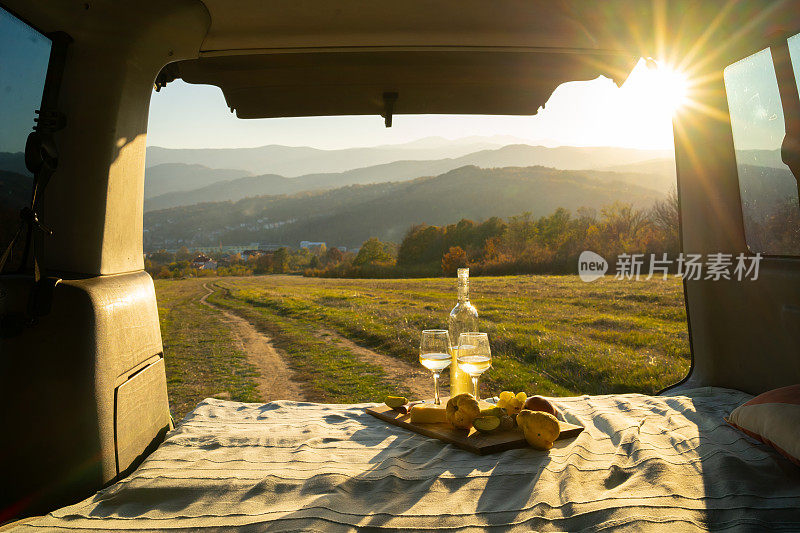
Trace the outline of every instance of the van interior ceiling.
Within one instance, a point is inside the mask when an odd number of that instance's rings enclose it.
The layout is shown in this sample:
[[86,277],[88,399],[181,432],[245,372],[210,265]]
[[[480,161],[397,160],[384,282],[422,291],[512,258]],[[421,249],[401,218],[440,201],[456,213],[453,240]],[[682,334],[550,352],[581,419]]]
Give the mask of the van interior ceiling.
[[[800,31],[800,7],[793,1],[660,0],[587,2],[574,0],[424,2],[348,1],[269,2],[254,0],[90,0],[86,1],[0,0],[0,6],[54,41],[44,101],[58,124],[41,127],[48,140],[36,153],[44,154],[42,196],[33,206],[31,270],[0,276],[0,314],[2,318],[0,389],[3,393],[2,497],[0,522],[46,513],[79,500],[128,476],[157,448],[173,425],[169,412],[161,333],[154,285],[143,264],[143,198],[146,138],[151,92],[174,80],[220,87],[230,110],[241,119],[341,115],[383,116],[387,126],[409,114],[535,115],[561,83],[607,76],[620,86],[641,57],[668,57],[702,81],[691,94],[700,105],[681,109],[673,119],[683,252],[698,253],[757,253],[748,244],[724,71],[731,64],[771,46],[786,125],[780,158],[800,180],[800,101],[786,39]],[[677,387],[723,387],[755,394],[800,382],[800,258],[764,252],[757,282],[685,280],[684,287],[693,360],[690,373]]]

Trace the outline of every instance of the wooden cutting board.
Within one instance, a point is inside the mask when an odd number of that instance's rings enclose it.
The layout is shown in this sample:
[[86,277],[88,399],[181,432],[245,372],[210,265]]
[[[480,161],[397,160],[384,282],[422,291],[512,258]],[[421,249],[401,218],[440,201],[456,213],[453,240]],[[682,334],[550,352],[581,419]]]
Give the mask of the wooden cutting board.
[[[481,433],[474,428],[469,430],[457,429],[446,423],[434,424],[411,424],[410,415],[400,413],[384,405],[375,407],[365,408],[366,412],[391,424],[434,438],[453,444],[465,450],[481,455],[491,454],[507,450],[528,447],[521,430],[517,428],[513,430],[496,432],[488,434]],[[557,440],[567,439],[575,437],[583,431],[583,427],[567,423],[559,420],[560,428],[560,434]],[[481,407],[491,407],[488,403],[481,402]],[[442,399],[442,404],[446,403],[446,399]]]

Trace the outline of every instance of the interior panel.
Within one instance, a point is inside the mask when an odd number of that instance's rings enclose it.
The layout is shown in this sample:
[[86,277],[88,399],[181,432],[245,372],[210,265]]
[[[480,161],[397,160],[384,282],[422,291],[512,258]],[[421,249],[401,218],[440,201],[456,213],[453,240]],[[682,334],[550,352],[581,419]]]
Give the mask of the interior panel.
[[[119,476],[115,435],[115,392],[120,386],[124,403],[134,411],[126,414],[123,433],[123,465],[142,453],[159,431],[153,432],[148,440],[143,433],[169,423],[163,362],[152,364],[154,357],[161,361],[162,348],[154,288],[150,276],[143,271],[128,274],[61,280],[54,289],[51,312],[39,318],[35,326],[26,326],[17,332],[6,332],[0,343],[0,390],[4,391],[5,403],[0,424],[16,437],[3,439],[4,478],[16,481],[2,484],[2,507],[18,508],[21,512],[43,512],[86,496]],[[25,322],[31,278],[26,276],[4,276],[0,281],[0,317],[18,316]],[[127,428],[129,423],[145,423],[133,433]],[[134,375],[130,386],[123,385]]]
[[[386,107],[383,94],[389,92],[398,94],[391,112],[398,114],[536,114],[559,84],[569,81],[594,79],[601,75],[612,77],[617,73],[629,73],[639,58],[629,54],[583,54],[578,51],[547,52],[540,50],[503,50],[467,49],[460,50],[325,52],[297,54],[273,54],[215,57],[179,62],[168,67],[172,77],[181,77],[185,82],[215,85],[222,89],[228,106],[240,118],[340,115],[384,114]],[[618,84],[625,80],[625,76],[618,76]]]
[[115,416],[115,431],[117,472],[123,476],[134,469],[163,439],[171,424],[168,403],[164,361],[160,354],[152,363],[136,373],[116,389]]

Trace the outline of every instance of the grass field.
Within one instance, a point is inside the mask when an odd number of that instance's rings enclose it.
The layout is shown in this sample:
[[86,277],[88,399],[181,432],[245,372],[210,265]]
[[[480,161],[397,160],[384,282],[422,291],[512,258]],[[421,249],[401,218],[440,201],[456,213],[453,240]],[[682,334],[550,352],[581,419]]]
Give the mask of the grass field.
[[[470,295],[480,314],[481,330],[489,332],[493,351],[493,368],[482,378],[482,392],[489,395],[505,389],[547,395],[599,394],[621,392],[653,393],[683,377],[689,371],[690,355],[681,282],[675,280],[621,281],[606,278],[587,285],[574,276],[515,276],[472,279]],[[314,335],[316,329],[324,327],[376,351],[416,364],[420,330],[445,327],[447,314],[455,302],[455,279],[373,280],[314,279],[291,276],[266,276],[262,277],[204,279],[218,289],[208,300],[235,312],[272,337],[315,400],[334,402],[376,401],[390,391],[403,391],[403,384],[388,381],[382,369]],[[201,280],[157,281],[171,399],[174,405],[227,390],[233,400],[253,401],[252,368],[230,344],[230,338],[211,310],[195,302],[204,292]]]

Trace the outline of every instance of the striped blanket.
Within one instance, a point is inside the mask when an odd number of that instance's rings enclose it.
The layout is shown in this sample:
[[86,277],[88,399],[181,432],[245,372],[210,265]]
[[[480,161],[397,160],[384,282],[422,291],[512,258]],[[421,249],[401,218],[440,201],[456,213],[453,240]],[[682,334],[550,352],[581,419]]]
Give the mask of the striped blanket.
[[164,531],[169,530],[321,531],[434,529],[439,530],[646,530],[651,531],[800,529],[800,469],[769,448],[731,428],[722,420],[733,408],[751,397],[736,390],[705,388],[682,392],[681,396],[610,395],[552,399],[568,421],[587,427],[576,439],[558,441],[549,453],[524,448],[482,457],[387,424],[362,412],[365,405],[329,405],[279,401],[261,405],[207,399],[189,414],[134,474],[84,501],[16,526],[19,531],[48,529]]

